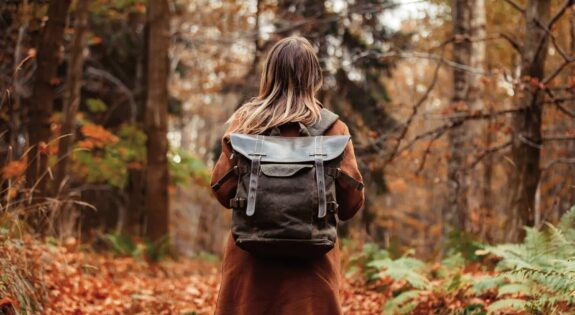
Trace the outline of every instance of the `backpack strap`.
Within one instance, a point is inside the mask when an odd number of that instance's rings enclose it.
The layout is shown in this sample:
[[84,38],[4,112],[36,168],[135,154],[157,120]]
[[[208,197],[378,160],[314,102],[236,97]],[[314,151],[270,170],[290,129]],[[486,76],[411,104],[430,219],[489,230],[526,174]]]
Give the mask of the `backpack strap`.
[[339,119],[338,115],[324,108],[322,108],[320,112],[320,119],[314,124],[305,128],[308,134],[315,137],[314,142],[315,143],[314,158],[316,174],[316,183],[318,191],[319,203],[318,214],[318,218],[322,218],[325,217],[327,210],[327,204],[325,186],[324,154],[323,149],[323,139],[322,135]]
[[319,136],[314,136],[314,158],[316,174],[316,181],[318,192],[319,201],[318,214],[318,218],[322,218],[325,217],[327,209],[327,204],[325,188],[324,162],[323,143],[323,137]]
[[339,116],[326,108],[322,108],[320,112],[320,120],[313,125],[307,126],[307,130],[310,136],[320,136],[324,134],[339,118]]
[[246,216],[251,216],[255,214],[256,197],[258,186],[258,181],[260,169],[261,158],[265,155],[261,152],[263,145],[264,138],[260,135],[257,135],[257,140],[255,143],[254,153],[249,154],[253,156],[251,163],[249,183],[248,190],[248,197],[246,211]]

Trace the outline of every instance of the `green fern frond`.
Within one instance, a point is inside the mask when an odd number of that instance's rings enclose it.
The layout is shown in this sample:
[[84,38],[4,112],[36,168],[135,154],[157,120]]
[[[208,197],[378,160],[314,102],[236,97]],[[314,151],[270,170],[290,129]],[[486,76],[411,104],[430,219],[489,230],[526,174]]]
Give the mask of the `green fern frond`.
[[527,301],[519,299],[503,299],[493,303],[487,307],[488,314],[501,314],[505,311],[515,310],[518,311],[525,310],[527,306]]
[[423,291],[419,290],[410,290],[402,293],[386,302],[384,309],[383,314],[388,315],[397,315],[408,314],[416,308],[418,304],[417,299]]
[[575,228],[575,206],[574,206],[564,214],[563,215],[560,222],[558,226],[559,229],[563,231],[571,230]]
[[500,275],[494,276],[481,276],[475,278],[471,287],[472,292],[479,295],[484,293],[490,290],[498,287],[506,283],[506,279]]
[[390,277],[395,280],[404,280],[415,289],[429,289],[431,286],[430,282],[424,274],[425,264],[421,261],[413,258],[403,257],[402,258],[395,260],[388,259],[376,260],[369,263],[368,266],[382,270],[381,275]]
[[531,293],[532,288],[527,284],[521,283],[509,283],[511,284],[506,284],[498,288],[498,297],[506,296],[518,296],[516,295],[530,296],[532,295],[532,291]]

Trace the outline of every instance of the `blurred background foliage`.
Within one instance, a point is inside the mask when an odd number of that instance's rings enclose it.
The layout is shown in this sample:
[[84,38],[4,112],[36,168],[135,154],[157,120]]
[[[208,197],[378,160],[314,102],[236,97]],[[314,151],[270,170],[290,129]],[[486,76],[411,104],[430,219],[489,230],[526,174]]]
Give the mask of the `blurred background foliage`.
[[[213,198],[209,187],[210,171],[221,150],[220,141],[230,114],[258,92],[259,76],[267,50],[279,39],[292,35],[303,35],[313,43],[323,67],[324,83],[317,97],[348,124],[366,187],[366,206],[355,219],[341,224],[342,256],[348,283],[355,281],[391,314],[429,314],[439,310],[467,314],[511,313],[562,314],[572,309],[575,289],[574,258],[575,146],[575,9],[571,0],[172,0],[168,1],[122,0],[3,0],[0,6],[0,252],[10,254],[0,258],[0,313],[4,311],[2,295],[15,296],[23,310],[34,312],[43,304],[35,285],[43,281],[26,267],[44,250],[73,255],[76,247],[111,250],[114,255],[152,263],[176,253],[216,262],[229,232],[230,215]],[[353,297],[342,297],[353,312]]]
[[[46,126],[36,123],[40,104],[34,104],[42,31],[48,24],[50,1],[13,0],[0,3],[0,86],[2,97],[0,110],[3,208],[24,214],[29,206],[41,212],[40,218],[26,220],[32,229],[36,224],[60,237],[80,233],[87,242],[105,233],[146,236],[150,203],[145,192],[150,181],[148,160],[151,146],[159,143],[149,112],[160,107],[165,111],[165,162],[160,161],[170,177],[165,188],[171,201],[155,210],[169,216],[169,234],[175,247],[190,255],[206,251],[219,254],[230,218],[212,198],[207,184],[227,118],[237,107],[257,93],[259,74],[267,49],[280,38],[294,34],[304,35],[314,44],[324,69],[324,85],[318,95],[323,104],[341,115],[349,125],[367,188],[367,205],[357,218],[342,225],[341,235],[354,241],[374,243],[398,255],[413,249],[418,257],[437,258],[446,253],[446,247],[460,249],[466,259],[473,259],[477,243],[493,243],[518,239],[507,232],[520,233],[524,214],[512,211],[508,199],[517,182],[513,176],[519,162],[513,154],[518,131],[511,117],[529,85],[554,94],[541,101],[545,106],[539,130],[560,140],[541,143],[536,197],[532,193],[534,225],[540,226],[546,221],[556,222],[575,200],[573,173],[572,72],[570,63],[563,66],[562,50],[570,53],[573,47],[572,8],[561,1],[549,1],[550,11],[559,14],[550,31],[553,41],[547,40],[545,67],[560,70],[548,83],[522,74],[522,57],[528,36],[522,26],[526,17],[506,1],[480,0],[484,13],[471,16],[469,34],[457,35],[454,3],[446,1],[332,0],[168,1],[167,8],[169,44],[164,50],[169,59],[167,83],[152,82],[155,41],[148,3],[143,0],[90,0],[84,31],[80,32],[83,8],[73,1],[65,12],[61,43],[53,53],[55,75],[48,80],[53,94]],[[455,204],[465,223],[448,229],[447,215],[453,207],[453,176],[458,176],[466,190],[456,194],[466,201],[465,207]],[[72,85],[68,81],[74,72],[80,83],[78,107],[71,120],[65,115]],[[457,69],[465,71],[471,92],[461,101],[455,100]],[[70,121],[73,144],[60,153],[63,126]],[[45,156],[47,169],[36,186],[29,170],[41,168]],[[162,105],[149,100],[164,86],[168,93]],[[459,57],[467,48],[472,53],[473,64]],[[56,197],[70,202],[50,203],[42,197]],[[80,70],[73,70],[74,60],[82,59]],[[61,173],[57,164],[70,157]],[[465,145],[453,145],[460,133]],[[79,47],[73,41],[80,35],[84,39]],[[460,172],[453,169],[453,161],[459,161]]]

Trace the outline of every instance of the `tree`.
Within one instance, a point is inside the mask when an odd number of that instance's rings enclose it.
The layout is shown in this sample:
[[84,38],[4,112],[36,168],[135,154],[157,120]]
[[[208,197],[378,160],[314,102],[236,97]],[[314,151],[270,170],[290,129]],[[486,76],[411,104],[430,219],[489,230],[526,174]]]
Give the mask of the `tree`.
[[168,90],[167,85],[169,77],[169,68],[168,51],[170,44],[170,14],[167,0],[154,0],[148,2],[147,12],[148,34],[147,49],[148,53],[147,76],[147,95],[145,115],[145,131],[147,135],[147,163],[145,172],[146,190],[145,200],[146,212],[146,236],[152,240],[156,241],[166,236],[168,232],[169,216],[168,183],[169,185],[167,156],[168,148],[167,134],[168,98]]
[[48,19],[40,37],[37,50],[37,63],[36,76],[30,101],[28,130],[30,150],[28,154],[30,165],[27,170],[26,179],[28,187],[37,189],[41,193],[45,193],[46,174],[47,168],[47,154],[43,152],[49,140],[51,132],[50,127],[51,123],[50,118],[52,114],[55,93],[54,88],[58,65],[60,61],[60,49],[66,24],[67,13],[72,0],[55,0],[50,2],[47,15]]
[[[462,127],[451,129],[448,134],[449,142],[448,179],[448,203],[444,215],[444,233],[454,230],[466,230],[467,206],[467,182],[464,176],[465,159],[466,155],[465,149],[469,146],[466,137],[466,130]],[[469,2],[464,0],[453,0],[452,5],[453,40],[453,59],[455,63],[463,65],[470,65],[472,44],[470,38],[471,7]],[[463,112],[467,111],[469,104],[469,96],[471,81],[468,71],[460,68],[453,68],[453,89],[452,104],[455,114],[454,120],[459,120],[458,116]]]
[[[467,170],[466,175],[466,179],[469,186],[469,200],[468,211],[479,211],[483,218],[493,209],[491,190],[493,170],[493,157],[488,155],[476,170]],[[472,0],[471,5],[470,38],[472,41],[471,45],[470,66],[477,71],[485,71],[486,52],[486,15],[485,0]],[[470,145],[477,144],[481,145],[487,148],[491,146],[494,141],[493,133],[489,131],[490,121],[477,121],[470,124],[468,139]],[[471,73],[470,77],[469,106],[472,111],[488,111],[492,110],[485,105],[488,103],[483,100],[482,74]],[[471,226],[480,232],[480,237],[484,240],[486,232],[485,224],[481,224],[481,226]],[[483,180],[476,180],[480,178]]]
[[63,109],[61,132],[62,137],[59,141],[58,159],[56,183],[56,189],[62,188],[66,176],[69,157],[75,136],[74,127],[75,118],[80,102],[80,95],[82,83],[82,77],[84,61],[85,37],[88,26],[89,4],[90,0],[83,0],[77,2],[74,28],[75,32],[71,50],[67,76],[66,81],[67,87]]
[[542,120],[542,110],[544,94],[539,85],[545,73],[545,63],[547,52],[548,37],[545,30],[549,16],[551,0],[528,0],[525,12],[526,22],[521,64],[522,91],[517,99],[517,106],[525,109],[515,115],[512,122],[514,130],[511,152],[511,158],[513,162],[513,171],[510,186],[510,193],[507,207],[510,214],[511,222],[508,238],[515,241],[522,237],[522,225],[533,226],[535,221],[534,208],[535,196],[541,173],[540,166],[540,150],[542,142],[541,126]]

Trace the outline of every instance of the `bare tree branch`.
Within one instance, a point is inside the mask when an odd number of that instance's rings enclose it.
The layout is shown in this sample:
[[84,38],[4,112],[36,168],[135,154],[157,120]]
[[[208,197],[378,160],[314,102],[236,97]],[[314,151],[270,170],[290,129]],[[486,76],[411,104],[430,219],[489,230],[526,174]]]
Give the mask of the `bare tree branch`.
[[469,170],[473,169],[476,165],[480,163],[484,158],[494,153],[509,147],[512,145],[512,141],[507,142],[500,145],[488,148],[482,151],[479,155],[469,166]]
[[404,126],[396,143],[392,151],[392,153],[386,161],[386,163],[392,161],[395,157],[399,147],[408,130],[420,107],[428,98],[435,86],[437,82],[439,71],[443,62],[443,56],[446,49],[442,49],[441,57],[435,68],[432,79],[430,84],[425,92],[414,106],[413,105],[412,111]]
[[562,158],[558,159],[551,161],[548,163],[543,167],[542,171],[546,171],[547,170],[553,166],[559,164],[575,164],[575,158]]
[[542,137],[542,141],[575,141],[575,136],[571,135],[548,135]]
[[440,138],[441,134],[438,134],[430,140],[423,155],[421,163],[416,173],[418,175],[422,172],[425,166],[427,159],[427,158],[431,151],[431,148],[433,144],[436,140]]
[[573,0],[565,0],[562,6],[558,11],[550,20],[547,26],[548,29],[551,29],[554,24],[560,19],[569,7],[573,5],[575,1]]
[[512,6],[515,9],[523,14],[527,13],[526,12],[525,8],[524,8],[514,1],[512,0],[503,0]]
[[500,37],[504,39],[508,42],[509,42],[512,47],[519,53],[521,54],[523,46],[520,44],[513,38],[509,35],[504,33],[499,33]]
[[554,94],[550,89],[546,88],[544,89],[546,93],[551,99],[552,104],[553,104],[562,112],[568,116],[572,118],[575,118],[575,112],[572,111],[566,108],[562,105],[562,101],[557,100]]

